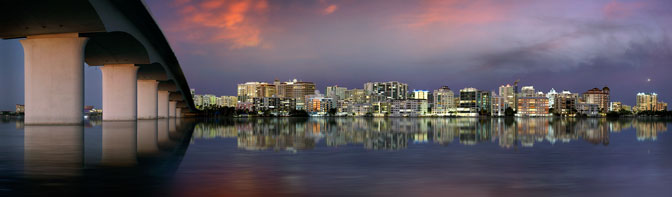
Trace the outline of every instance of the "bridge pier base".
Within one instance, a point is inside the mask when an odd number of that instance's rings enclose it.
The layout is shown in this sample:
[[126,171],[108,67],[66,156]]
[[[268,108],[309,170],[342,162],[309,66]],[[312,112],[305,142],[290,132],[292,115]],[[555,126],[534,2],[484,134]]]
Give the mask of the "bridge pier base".
[[102,91],[103,95],[103,120],[136,120],[137,116],[137,73],[138,67],[132,64],[112,64],[108,65],[101,67],[103,81],[102,85],[103,87]]
[[67,33],[65,34],[56,34],[33,36],[29,36],[25,39],[20,41],[24,49],[25,73],[25,90],[24,94],[25,114],[25,124],[81,124],[83,120],[84,94],[84,48],[88,38],[79,37],[78,33]]
[[156,119],[158,116],[158,81],[154,80],[137,80],[137,105],[138,111],[137,113],[138,119]]
[[174,113],[176,113],[175,117],[177,118],[181,118],[182,116],[182,108],[176,108],[176,112]]
[[158,93],[158,99],[157,103],[158,110],[157,108],[158,114],[158,118],[168,118],[169,114],[169,96],[170,92],[166,91],[159,90]]
[[169,104],[169,117],[172,118],[176,117],[176,109],[177,101],[170,101]]

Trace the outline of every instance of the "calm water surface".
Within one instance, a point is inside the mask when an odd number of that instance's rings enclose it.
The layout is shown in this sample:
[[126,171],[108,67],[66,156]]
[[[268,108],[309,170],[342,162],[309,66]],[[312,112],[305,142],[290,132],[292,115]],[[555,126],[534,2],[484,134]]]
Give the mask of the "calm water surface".
[[109,122],[89,121],[83,126],[26,126],[20,121],[4,119],[0,124],[0,195],[101,195],[198,196],[304,196],[327,195],[406,196],[672,196],[672,137],[668,131],[669,121],[632,119],[614,121],[603,119],[563,119],[391,118],[260,118],[211,120],[182,119],[145,120],[134,122]]

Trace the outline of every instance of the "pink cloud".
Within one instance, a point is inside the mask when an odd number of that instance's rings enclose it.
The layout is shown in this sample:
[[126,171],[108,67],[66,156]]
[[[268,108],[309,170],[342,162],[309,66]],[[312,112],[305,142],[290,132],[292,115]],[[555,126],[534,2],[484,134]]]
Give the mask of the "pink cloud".
[[231,0],[227,1],[217,0],[189,1],[181,0],[176,0],[173,4],[179,7],[178,13],[180,16],[180,20],[171,24],[170,31],[187,40],[192,42],[203,43],[212,43],[225,42],[230,44],[231,48],[260,47],[264,48],[271,45],[263,45],[263,40],[261,28],[265,23],[269,8],[267,0]]
[[323,14],[326,15],[328,15],[333,13],[340,7],[336,6],[338,5],[332,4],[330,5],[323,10]]
[[507,13],[510,8],[509,5],[490,0],[474,0],[470,1],[452,0],[428,0],[423,2],[420,9],[404,19],[410,27],[421,27],[429,25],[444,24],[455,24],[459,25],[466,24],[483,24],[495,22],[507,19]]
[[603,11],[604,16],[605,16],[610,19],[617,19],[629,17],[646,6],[647,5],[643,2],[627,2],[611,1],[604,6],[602,11]]

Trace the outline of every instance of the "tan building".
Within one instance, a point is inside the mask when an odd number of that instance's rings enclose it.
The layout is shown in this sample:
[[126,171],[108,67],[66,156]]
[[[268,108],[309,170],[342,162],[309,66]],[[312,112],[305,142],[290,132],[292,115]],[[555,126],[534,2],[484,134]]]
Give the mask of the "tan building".
[[270,84],[263,82],[248,82],[243,84],[238,84],[237,93],[238,101],[245,102],[253,102],[253,98],[273,97],[277,96],[277,89],[274,84]]
[[454,92],[449,88],[446,86],[444,86],[436,90],[433,91],[433,104],[432,113],[438,115],[443,116],[450,115],[456,113],[456,108]]
[[657,97],[657,93],[638,93],[636,99],[636,105],[633,110],[635,110],[639,112],[644,111],[658,111],[660,110],[656,108],[658,107],[662,107],[658,105]]
[[518,102],[517,107],[518,105],[516,116],[548,116],[549,114],[548,98],[544,96],[539,96],[537,97],[523,97],[517,98]]
[[597,104],[600,112],[606,112],[609,110],[610,96],[610,89],[607,87],[605,87],[601,89],[595,88],[591,89],[584,93],[583,92],[582,98],[585,103],[592,104]]
[[314,82],[305,82],[294,79],[294,80],[286,82],[281,83],[276,80],[275,85],[276,83],[276,92],[278,93],[278,97],[283,98],[292,98],[297,99],[297,103],[301,102],[302,104],[305,99],[305,96],[314,94],[316,89]]

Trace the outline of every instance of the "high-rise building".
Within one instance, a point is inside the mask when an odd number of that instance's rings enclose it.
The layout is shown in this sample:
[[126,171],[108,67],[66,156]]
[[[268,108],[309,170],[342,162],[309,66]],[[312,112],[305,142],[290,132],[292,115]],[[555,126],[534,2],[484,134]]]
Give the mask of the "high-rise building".
[[657,109],[658,105],[657,94],[655,93],[638,93],[636,97],[636,105],[634,109],[632,110],[635,110],[639,112],[644,111],[660,111]]
[[536,96],[535,90],[533,86],[524,86],[521,88],[520,97],[532,97]]
[[557,93],[555,89],[552,88],[546,95],[547,99],[548,97],[549,103],[549,107],[551,107],[551,109],[554,105],[555,99],[558,93]]
[[354,104],[360,104],[367,103],[368,101],[367,97],[369,96],[364,89],[349,89],[351,90],[346,90],[345,94],[345,99],[349,101]]
[[325,97],[325,95],[318,92],[315,92],[315,94],[305,96],[305,109],[307,112],[319,115],[324,115],[328,113],[330,109],[335,108],[336,108],[336,106],[333,98]]
[[369,94],[375,95],[379,95],[388,100],[399,99],[407,99],[408,84],[395,81],[391,81],[389,82],[368,82],[364,84],[364,90]]
[[478,104],[481,99],[480,100],[480,95],[481,95],[479,90],[475,88],[465,88],[460,90],[459,101],[458,107],[457,110],[458,116],[477,116],[479,113],[479,108]]
[[585,103],[592,104],[597,104],[600,112],[607,112],[609,108],[610,96],[610,91],[608,87],[605,87],[601,89],[595,88],[591,89],[584,93],[583,92],[582,98]]
[[325,91],[326,97],[333,98],[336,100],[342,100],[346,98],[346,94],[347,88],[343,87],[340,87],[336,85],[337,86],[330,86],[326,87],[326,93]]
[[456,112],[456,108],[454,94],[452,90],[446,86],[445,86],[433,91],[433,102],[432,113],[439,115],[446,116],[444,115],[449,115]]
[[300,81],[296,79],[291,80],[293,81],[278,83],[279,84],[277,88],[279,93],[278,97],[283,98],[292,98],[296,99],[298,105],[304,105],[305,96],[308,95],[314,94],[316,87],[313,82],[308,82]]
[[263,82],[247,82],[243,84],[238,84],[237,94],[238,96],[238,101],[245,102],[253,102],[253,98],[272,97],[277,96],[277,89],[274,84],[270,84]]
[[554,106],[551,107],[554,109],[554,113],[558,113],[562,115],[567,115],[576,113],[576,107],[577,103],[579,103],[578,93],[572,93],[568,91],[565,90],[560,93],[557,94],[554,101]]
[[422,99],[426,100],[428,99],[429,91],[425,90],[413,90],[413,99]]
[[501,106],[505,109],[509,107],[510,107],[515,110],[517,102],[516,101],[516,92],[515,87],[509,84],[505,85],[503,85],[499,87],[499,95],[503,101],[503,102],[505,106]]

